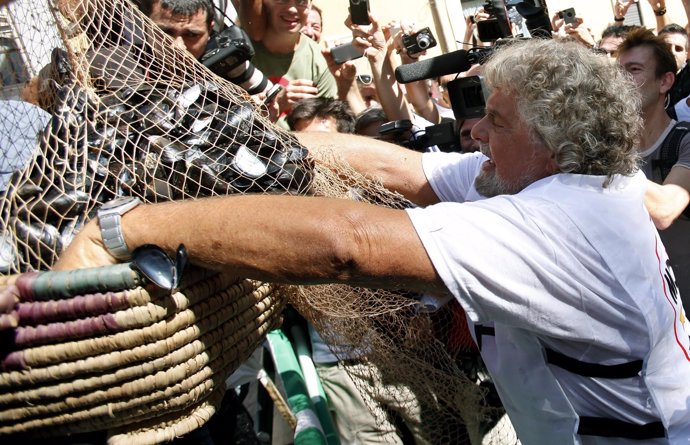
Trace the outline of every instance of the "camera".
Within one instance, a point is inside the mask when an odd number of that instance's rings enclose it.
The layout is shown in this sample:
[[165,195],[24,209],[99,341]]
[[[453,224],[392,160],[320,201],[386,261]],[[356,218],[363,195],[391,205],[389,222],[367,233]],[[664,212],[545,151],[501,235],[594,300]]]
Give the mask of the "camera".
[[453,119],[445,119],[439,124],[426,127],[422,130],[414,130],[414,126],[410,120],[400,120],[392,121],[382,124],[379,130],[380,138],[389,142],[417,151],[426,151],[429,147],[436,146],[442,151],[447,152],[460,151],[459,141]]
[[237,25],[232,24],[210,38],[204,52],[199,61],[215,74],[236,84],[243,88],[251,95],[259,93],[269,88],[271,83],[260,70],[256,69],[250,61],[255,52],[250,40],[245,31]]
[[437,42],[430,29],[427,27],[411,35],[402,35],[402,41],[403,45],[407,51],[408,55],[416,54],[424,51],[437,45]]
[[349,42],[344,44],[333,47],[330,51],[334,62],[337,64],[341,64],[347,61],[357,59],[363,56],[363,50],[362,50],[355,46],[353,42]]
[[370,25],[369,14],[370,8],[368,0],[349,0],[349,7],[351,19],[353,24],[360,25]]
[[576,17],[574,8],[569,8],[558,12],[558,17],[562,19],[563,19],[566,24],[575,24],[576,22]]
[[[518,12],[525,20],[525,24],[531,37],[536,38],[552,38],[552,30],[551,23],[546,6],[535,6],[532,2],[522,1],[515,4],[515,7]],[[573,19],[574,17],[574,9],[573,11]]]
[[481,20],[476,23],[478,35],[479,39],[485,42],[492,42],[502,38],[506,38],[512,36],[510,24],[508,19],[504,0],[487,0],[483,7],[485,13],[489,14],[489,18],[485,20]]
[[489,96],[489,92],[481,76],[470,76],[456,79],[447,83],[446,88],[448,92],[454,116],[457,120],[484,117],[486,100]]

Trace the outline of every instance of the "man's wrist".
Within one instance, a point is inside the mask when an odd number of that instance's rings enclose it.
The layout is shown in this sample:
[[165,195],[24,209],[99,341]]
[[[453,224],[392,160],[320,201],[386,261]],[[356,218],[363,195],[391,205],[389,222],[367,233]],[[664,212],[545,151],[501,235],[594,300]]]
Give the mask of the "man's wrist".
[[614,21],[617,22],[624,22],[625,18],[626,17],[614,17]]
[[105,247],[112,256],[119,260],[127,260],[131,258],[131,252],[125,240],[121,225],[121,220],[123,215],[138,206],[141,202],[137,197],[121,197],[105,203],[101,206],[97,213],[102,242]]
[[665,7],[661,7],[663,8],[656,9],[654,10],[654,14],[657,16],[662,16],[666,14],[666,12],[667,12]]

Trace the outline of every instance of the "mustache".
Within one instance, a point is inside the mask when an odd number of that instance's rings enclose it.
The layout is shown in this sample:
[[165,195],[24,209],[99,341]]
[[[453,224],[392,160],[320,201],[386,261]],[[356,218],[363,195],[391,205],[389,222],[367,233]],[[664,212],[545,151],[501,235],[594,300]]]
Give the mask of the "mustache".
[[489,143],[480,142],[479,143],[479,149],[481,153],[487,157],[491,158],[490,153]]

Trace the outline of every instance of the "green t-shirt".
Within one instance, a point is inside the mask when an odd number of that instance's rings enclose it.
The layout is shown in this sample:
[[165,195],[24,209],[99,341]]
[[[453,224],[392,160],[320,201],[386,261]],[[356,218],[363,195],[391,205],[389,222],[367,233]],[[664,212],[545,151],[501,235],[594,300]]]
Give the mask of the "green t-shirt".
[[[252,42],[256,52],[251,62],[260,70],[274,83],[285,85],[291,80],[303,79],[312,80],[318,89],[318,96],[337,98],[337,88],[335,80],[328,68],[327,63],[321,52],[320,46],[311,39],[305,36],[301,36],[300,42],[295,52],[288,54],[272,54],[259,42]],[[283,115],[277,124],[287,129]]]

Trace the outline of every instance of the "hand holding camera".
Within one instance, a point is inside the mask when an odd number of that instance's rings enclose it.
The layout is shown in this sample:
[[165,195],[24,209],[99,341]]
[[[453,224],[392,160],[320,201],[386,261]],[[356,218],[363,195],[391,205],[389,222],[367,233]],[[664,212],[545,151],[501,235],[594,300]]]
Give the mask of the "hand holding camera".
[[371,24],[370,26],[362,26],[354,23],[349,15],[345,23],[352,30],[353,40],[353,46],[357,48],[371,61],[379,60],[385,56],[387,42],[383,32],[378,23],[373,17],[369,16]]
[[427,27],[415,33],[407,35],[403,35],[402,39],[402,43],[408,55],[412,56],[423,52],[436,46],[437,42],[430,29]]

